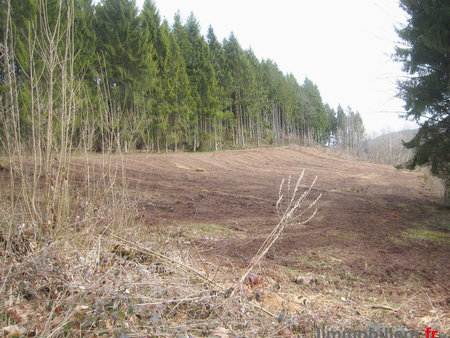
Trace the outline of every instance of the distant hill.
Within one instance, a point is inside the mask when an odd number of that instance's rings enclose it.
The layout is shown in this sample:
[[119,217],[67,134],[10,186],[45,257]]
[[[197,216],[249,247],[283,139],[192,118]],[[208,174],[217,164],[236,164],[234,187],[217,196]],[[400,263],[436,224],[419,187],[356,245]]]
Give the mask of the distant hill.
[[417,133],[419,129],[414,129],[412,130],[406,130],[388,133],[367,140],[366,150],[370,160],[377,163],[381,163],[397,165],[405,162],[409,160],[413,154],[413,150],[407,149],[403,146],[402,141],[410,141]]

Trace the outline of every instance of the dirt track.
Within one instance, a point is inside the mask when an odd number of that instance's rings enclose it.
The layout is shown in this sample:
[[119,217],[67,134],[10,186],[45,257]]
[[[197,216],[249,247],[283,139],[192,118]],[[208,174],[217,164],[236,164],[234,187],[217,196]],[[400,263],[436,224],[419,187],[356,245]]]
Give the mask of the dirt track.
[[[450,274],[450,243],[448,230],[438,229],[433,224],[449,225],[450,211],[442,207],[437,197],[425,187],[423,173],[397,170],[392,167],[338,159],[313,149],[271,148],[211,153],[191,153],[156,155],[127,155],[125,159],[130,187],[139,201],[140,219],[144,219],[150,229],[163,229],[176,227],[180,237],[204,256],[223,265],[244,266],[254,254],[278,221],[275,209],[281,179],[291,175],[295,178],[306,168],[304,184],[308,184],[318,175],[318,180],[311,194],[312,198],[322,193],[317,216],[305,226],[287,228],[285,234],[268,253],[266,261],[290,270],[325,275],[351,276],[362,283],[350,283],[349,294],[361,288],[370,295],[377,292],[400,304],[411,301],[420,290],[433,299],[433,307],[438,307],[446,318],[450,302],[448,297]],[[226,230],[213,233],[209,231],[192,236],[185,235],[198,225],[217,226]],[[421,234],[436,236],[422,238]]]

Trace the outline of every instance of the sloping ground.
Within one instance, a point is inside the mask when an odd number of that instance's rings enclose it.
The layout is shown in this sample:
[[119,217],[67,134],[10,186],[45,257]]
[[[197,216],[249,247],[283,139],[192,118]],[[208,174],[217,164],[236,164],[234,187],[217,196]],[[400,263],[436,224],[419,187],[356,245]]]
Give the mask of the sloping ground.
[[[271,148],[209,153],[94,155],[72,159],[72,172],[67,182],[68,210],[63,221],[43,235],[40,220],[28,219],[27,202],[31,197],[22,186],[33,172],[25,170],[25,175],[15,181],[16,198],[12,204],[5,193],[0,200],[0,335],[55,336],[234,336],[263,337],[304,335],[315,336],[316,330],[417,330],[423,338],[428,327],[442,335],[450,332],[449,262],[450,254],[450,211],[428,187],[430,178],[422,172],[400,171],[388,166],[345,160],[329,156],[322,150],[307,148]],[[276,209],[281,180],[285,177],[284,195],[291,175],[291,188],[303,169],[306,173],[299,190],[300,195],[318,177],[307,199],[311,201],[321,194],[316,216],[304,226],[290,225],[246,278],[242,277],[252,258],[279,221]],[[9,191],[9,170],[0,169],[0,192]],[[39,189],[38,202],[46,198]]]
[[294,180],[306,168],[305,186],[318,176],[318,180],[311,193],[312,198],[322,193],[317,216],[305,226],[287,228],[282,238],[273,246],[257,271],[268,288],[283,286],[285,292],[309,299],[305,308],[317,325],[327,325],[340,320],[351,329],[353,319],[365,325],[390,325],[424,330],[428,326],[439,329],[441,334],[449,331],[450,244],[449,225],[450,213],[430,190],[426,189],[422,174],[380,165],[342,160],[313,149],[272,148],[212,153],[191,153],[156,155],[138,154],[125,156],[129,186],[138,203],[140,214],[135,216],[148,225],[148,231],[162,231],[170,234],[180,242],[220,268],[222,272],[232,273],[247,264],[278,221],[275,209],[281,179],[293,175]]

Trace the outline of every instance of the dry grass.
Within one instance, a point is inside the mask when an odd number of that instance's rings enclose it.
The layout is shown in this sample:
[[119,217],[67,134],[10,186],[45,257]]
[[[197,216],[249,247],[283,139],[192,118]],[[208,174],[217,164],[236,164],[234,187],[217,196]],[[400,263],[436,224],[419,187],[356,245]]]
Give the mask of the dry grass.
[[[236,270],[231,274],[205,261],[188,250],[180,248],[175,242],[144,232],[142,228],[133,218],[133,205],[122,191],[119,196],[112,188],[108,193],[91,192],[78,190],[78,197],[84,199],[71,217],[76,222],[54,234],[51,240],[40,242],[31,228],[25,226],[13,235],[3,232],[9,227],[2,223],[1,259],[3,264],[0,273],[1,282],[0,327],[5,335],[21,334],[47,336],[131,335],[136,336],[189,334],[197,336],[222,335],[272,336],[296,327],[302,332],[294,317],[296,306],[285,307],[290,301],[288,296],[269,291],[255,275],[245,272],[236,285]],[[4,206],[4,219],[9,220],[11,230],[18,217]],[[263,256],[259,253],[247,271],[250,271]],[[293,196],[290,204],[299,208],[300,204]],[[119,212],[118,204],[125,209],[126,213]],[[88,199],[88,195],[96,198]]]

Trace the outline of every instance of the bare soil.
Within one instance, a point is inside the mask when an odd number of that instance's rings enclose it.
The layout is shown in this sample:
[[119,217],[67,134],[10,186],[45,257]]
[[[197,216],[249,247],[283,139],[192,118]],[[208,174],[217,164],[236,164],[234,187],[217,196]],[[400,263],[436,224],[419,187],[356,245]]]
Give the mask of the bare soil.
[[[281,180],[292,174],[295,180],[304,168],[306,172],[303,185],[309,185],[316,175],[318,179],[311,193],[312,198],[322,193],[317,216],[305,225],[289,227],[281,238],[270,250],[258,272],[267,280],[285,285],[290,291],[308,296],[316,313],[328,303],[325,315],[330,320],[344,320],[346,316],[364,317],[373,324],[388,324],[418,329],[423,329],[430,325],[438,327],[441,333],[448,332],[450,320],[450,238],[449,229],[450,211],[433,191],[426,188],[424,173],[396,169],[390,166],[340,159],[311,148],[268,148],[208,153],[136,154],[125,156],[129,187],[139,206],[138,219],[143,221],[150,231],[167,231],[221,269],[231,271],[245,266],[278,222],[275,206]],[[313,285],[296,284],[292,280],[299,275],[315,276]]]

